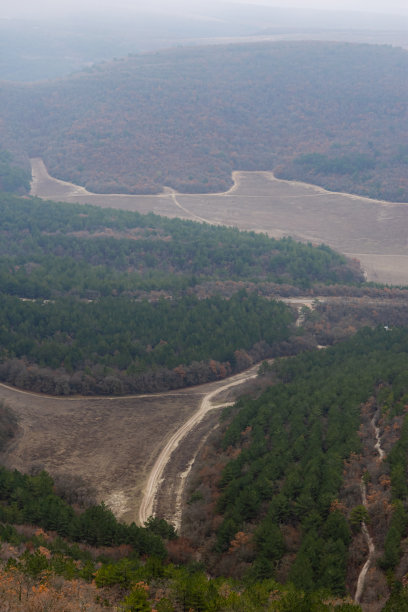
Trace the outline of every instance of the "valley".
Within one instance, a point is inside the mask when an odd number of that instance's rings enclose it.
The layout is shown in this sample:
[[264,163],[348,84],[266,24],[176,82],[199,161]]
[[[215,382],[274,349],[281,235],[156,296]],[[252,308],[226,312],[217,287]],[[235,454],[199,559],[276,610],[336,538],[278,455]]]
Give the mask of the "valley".
[[[3,82],[0,98],[0,606],[12,612],[99,612],[107,608],[115,612],[399,612],[408,608],[408,181],[406,49],[385,45],[361,44],[361,32],[332,31],[330,41],[312,40],[316,28],[300,41],[301,30],[280,31],[261,21],[258,30],[219,38],[217,45],[159,49],[108,60],[54,81]],[[384,33],[380,40],[399,40],[397,33]]]

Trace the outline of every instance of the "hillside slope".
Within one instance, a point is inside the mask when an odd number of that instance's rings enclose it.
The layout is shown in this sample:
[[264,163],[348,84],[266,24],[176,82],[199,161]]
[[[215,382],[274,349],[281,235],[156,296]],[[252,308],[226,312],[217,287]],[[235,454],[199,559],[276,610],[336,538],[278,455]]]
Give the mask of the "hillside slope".
[[365,521],[376,547],[361,599],[367,610],[381,610],[391,588],[398,592],[397,579],[406,584],[407,556],[403,542],[407,534],[407,486],[406,482],[408,435],[407,404],[408,394],[406,328],[386,330],[381,327],[376,330],[364,329],[347,341],[324,351],[315,351],[277,363],[272,370],[276,383],[256,398],[243,397],[223,418],[230,424],[215,446],[207,444],[197,462],[184,518],[184,535],[190,537],[198,552],[212,572],[258,579],[275,577],[280,582],[291,581],[297,587],[309,592],[322,588],[339,595],[355,594],[357,578],[367,558],[366,544],[361,525]]
[[231,170],[275,170],[282,176],[315,182],[329,188],[397,201],[408,201],[407,150],[408,53],[400,49],[383,46],[335,43],[283,42],[180,49],[140,55],[97,66],[84,73],[47,84],[5,84],[0,95],[1,137],[6,147],[22,156],[43,157],[51,175],[86,186],[90,191],[116,193],[148,193],[160,191],[165,184],[184,192],[221,191],[231,186]]

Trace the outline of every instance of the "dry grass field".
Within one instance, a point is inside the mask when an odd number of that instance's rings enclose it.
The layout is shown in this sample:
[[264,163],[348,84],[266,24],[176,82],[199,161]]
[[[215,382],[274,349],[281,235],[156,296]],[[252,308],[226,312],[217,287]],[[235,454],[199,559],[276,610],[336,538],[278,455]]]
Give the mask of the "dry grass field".
[[45,469],[58,478],[81,476],[84,482],[95,490],[97,501],[104,501],[119,518],[130,522],[137,519],[143,486],[147,475],[163,445],[168,438],[197,408],[203,392],[202,388],[147,397],[103,398],[58,398],[19,391],[2,385],[0,389],[0,397],[15,413],[19,422],[19,431],[0,461],[7,467],[27,472],[32,470]]
[[[95,491],[96,501],[103,502],[110,507],[117,517],[127,522],[138,521],[139,508],[147,478],[162,448],[172,436],[198,409],[204,396],[220,387],[220,392],[215,401],[215,406],[230,401],[239,394],[239,390],[223,391],[228,381],[220,381],[182,390],[146,396],[110,397],[82,397],[60,398],[23,391],[0,384],[0,401],[4,401],[12,410],[18,419],[18,432],[0,459],[1,464],[9,468],[27,472],[44,469],[59,480],[71,479],[73,475],[80,477],[85,485]],[[163,475],[163,485],[154,507],[171,520],[179,488],[179,477],[196,453],[202,441],[216,424],[218,410],[211,410],[205,418],[181,441]],[[233,380],[245,379],[245,372],[235,376]]]
[[170,190],[156,196],[134,195],[104,195],[88,193],[85,189],[51,178],[41,160],[36,159],[32,161],[33,178],[32,194],[45,198],[137,211],[143,213],[152,212],[170,217],[177,217],[233,226],[247,230],[262,231],[273,237],[291,236],[297,239],[319,244],[323,242],[342,253],[360,260],[368,280],[389,284],[408,285],[408,204],[399,204],[369,199],[354,195],[330,192],[318,187],[301,183],[278,180],[270,172],[234,172],[234,186],[228,192],[219,194],[177,194]]

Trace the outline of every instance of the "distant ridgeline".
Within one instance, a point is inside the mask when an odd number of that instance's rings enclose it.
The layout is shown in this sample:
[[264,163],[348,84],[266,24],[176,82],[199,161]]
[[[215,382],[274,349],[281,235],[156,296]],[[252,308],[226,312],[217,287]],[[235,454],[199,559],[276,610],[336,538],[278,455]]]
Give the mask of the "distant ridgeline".
[[231,170],[273,170],[280,177],[309,181],[333,190],[345,191],[393,201],[408,201],[407,143],[408,55],[405,50],[388,46],[310,41],[246,44],[175,49],[140,55],[97,65],[84,72],[54,82],[30,84],[3,83],[0,94],[0,138],[6,147],[21,156],[42,157],[52,175],[84,186],[98,193],[156,193],[166,184],[182,192],[210,192],[226,190],[231,184]]
[[[309,592],[324,588],[337,595],[354,594],[358,575],[368,553],[360,538],[361,520],[365,520],[374,539],[379,562],[370,568],[372,597],[377,600],[389,594],[384,572],[388,572],[388,584],[400,592],[404,607],[391,607],[390,611],[406,609],[408,592],[390,578],[401,580],[407,569],[407,552],[402,543],[408,534],[408,494],[407,475],[408,454],[408,332],[405,328],[388,330],[382,327],[375,330],[364,329],[348,340],[324,351],[314,351],[275,363],[274,368],[278,382],[256,399],[243,398],[223,416],[230,421],[220,446],[215,447],[214,458],[207,445],[205,457],[197,459],[197,475],[184,520],[184,534],[200,547],[204,558],[210,559],[210,572],[225,572],[258,580],[273,577],[282,582],[290,581],[298,588]],[[376,441],[372,419],[378,422],[382,446],[387,458],[382,463],[374,446]],[[362,508],[361,480],[363,476],[367,487],[367,509]],[[202,550],[202,543],[207,538],[208,550]],[[210,514],[215,505],[217,517]]]
[[[237,288],[269,282],[291,284],[305,289],[316,283],[358,283],[362,279],[360,270],[326,246],[313,247],[289,239],[275,240],[263,235],[191,222],[87,206],[51,203],[32,198],[26,199],[4,194],[0,196],[1,229],[0,254],[0,378],[22,387],[52,393],[122,393],[174,388],[221,378],[275,353],[279,344],[288,339],[294,316],[285,305],[242,289],[226,299],[222,297],[222,281],[236,281]],[[216,291],[204,292],[210,280]]]

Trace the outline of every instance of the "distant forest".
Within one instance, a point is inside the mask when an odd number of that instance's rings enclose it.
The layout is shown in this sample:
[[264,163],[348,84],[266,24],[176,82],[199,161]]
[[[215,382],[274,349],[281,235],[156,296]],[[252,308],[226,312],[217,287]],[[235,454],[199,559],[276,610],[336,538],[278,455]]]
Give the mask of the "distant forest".
[[394,201],[408,201],[408,110],[407,51],[389,46],[318,42],[279,42],[176,49],[140,55],[98,65],[83,73],[53,82],[32,84],[3,84],[0,94],[0,139],[26,165],[28,156],[42,157],[52,175],[83,185],[91,191],[113,193],[156,193],[166,185],[183,192],[211,192],[224,190],[231,186],[231,170],[273,170],[279,177],[312,182],[333,190],[341,190]]

